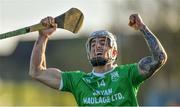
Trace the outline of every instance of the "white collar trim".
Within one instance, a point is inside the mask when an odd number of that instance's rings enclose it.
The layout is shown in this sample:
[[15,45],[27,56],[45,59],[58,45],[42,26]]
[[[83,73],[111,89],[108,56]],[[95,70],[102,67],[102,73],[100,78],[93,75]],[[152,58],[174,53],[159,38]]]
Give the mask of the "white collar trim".
[[108,71],[103,73],[99,73],[95,72],[94,68],[92,71],[93,75],[100,77],[102,77],[106,74],[113,71],[118,65],[116,65],[118,64],[114,65],[112,69]]

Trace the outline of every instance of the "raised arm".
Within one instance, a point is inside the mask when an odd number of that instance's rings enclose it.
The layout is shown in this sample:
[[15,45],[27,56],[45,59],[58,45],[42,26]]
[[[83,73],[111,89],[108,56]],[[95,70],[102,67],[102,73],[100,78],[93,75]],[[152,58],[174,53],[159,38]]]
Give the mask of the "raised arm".
[[167,55],[159,40],[157,38],[148,28],[143,22],[139,14],[134,14],[130,16],[129,21],[130,19],[129,26],[130,26],[134,28],[136,30],[140,30],[143,34],[144,38],[146,41],[148,46],[151,53],[151,56],[148,56],[141,59],[138,64],[139,64],[139,68],[140,74],[146,77],[147,78],[149,77],[161,68],[165,63],[167,59]]
[[41,82],[52,88],[57,89],[59,88],[61,77],[60,78],[61,73],[60,70],[59,70],[55,68],[47,68],[46,65],[46,58],[45,54],[46,46],[48,41],[48,37],[56,30],[56,25],[53,18],[52,17],[48,17],[44,19],[42,19],[41,23],[45,26],[47,26],[47,29],[40,31],[39,32],[39,36],[35,43],[33,48],[30,62],[30,66],[29,75],[33,78],[40,81]]

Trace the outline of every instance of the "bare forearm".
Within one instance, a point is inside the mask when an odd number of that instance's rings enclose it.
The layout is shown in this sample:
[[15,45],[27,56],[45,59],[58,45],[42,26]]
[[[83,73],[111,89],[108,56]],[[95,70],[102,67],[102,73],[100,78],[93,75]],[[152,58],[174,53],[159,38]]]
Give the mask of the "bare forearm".
[[59,69],[55,68],[46,68],[46,55],[45,57],[46,46],[48,41],[48,37],[52,36],[52,34],[56,29],[56,25],[54,19],[51,17],[47,17],[43,19],[42,18],[41,22],[43,26],[47,27],[48,28],[39,31],[40,36],[39,36],[34,45],[31,57],[30,66],[29,75],[33,78],[45,84],[50,87],[57,89],[59,88],[61,79],[61,73]]
[[147,77],[151,76],[152,74],[160,68],[161,68],[162,65],[164,65],[167,59],[167,56],[165,51],[160,42],[154,34],[144,25],[143,26],[140,30],[143,34],[148,46],[151,53],[151,56],[143,58],[139,63],[139,66],[142,72],[142,74],[143,74]]
[[129,21],[129,26],[135,29],[136,30],[140,30],[143,34],[151,53],[151,56],[148,56],[141,59],[138,64],[139,64],[139,68],[140,74],[146,77],[146,78],[150,77],[150,76],[164,65],[167,59],[167,55],[159,40],[157,38],[145,25],[143,22],[143,21],[139,14],[132,14],[131,16],[130,14]]
[[39,36],[39,37],[36,41],[34,45],[31,57],[30,65],[30,69],[29,73],[33,75],[37,72],[41,70],[45,70],[46,69],[46,65],[45,52],[48,39],[46,36]]
[[144,25],[140,30],[143,34],[149,48],[152,56],[156,62],[157,61],[160,62],[165,61],[165,60],[167,56],[165,51],[160,42],[154,34],[149,30],[147,26]]

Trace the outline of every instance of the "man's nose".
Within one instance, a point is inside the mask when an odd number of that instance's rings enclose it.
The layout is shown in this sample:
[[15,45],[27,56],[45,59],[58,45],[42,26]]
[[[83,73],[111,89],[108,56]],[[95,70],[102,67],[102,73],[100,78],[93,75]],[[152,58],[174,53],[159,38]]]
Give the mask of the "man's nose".
[[101,48],[101,46],[99,42],[96,43],[96,47],[97,49]]

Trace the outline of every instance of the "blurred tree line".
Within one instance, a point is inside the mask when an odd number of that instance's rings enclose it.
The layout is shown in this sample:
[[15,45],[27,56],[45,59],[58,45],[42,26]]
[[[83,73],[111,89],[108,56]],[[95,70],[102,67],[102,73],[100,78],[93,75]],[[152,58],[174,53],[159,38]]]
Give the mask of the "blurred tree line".
[[[168,60],[161,70],[150,79],[146,80],[146,81],[142,86],[139,91],[138,98],[141,105],[180,105],[180,96],[178,91],[180,88],[179,84],[180,80],[179,76],[180,74],[180,55],[180,49],[178,44],[180,43],[180,5],[179,7],[180,1],[178,0],[157,0],[159,1],[152,0],[142,1],[144,0],[134,1],[135,0],[124,1],[123,4],[119,0],[115,1],[109,1],[109,5],[111,13],[109,13],[112,18],[112,22],[108,30],[113,33],[117,35],[117,39],[119,51],[119,54],[117,62],[118,64],[122,64],[133,63],[139,61],[143,56],[151,55],[141,33],[136,31],[131,34],[127,32],[132,32],[130,28],[126,28],[126,26],[119,25],[124,20],[120,18],[123,14],[118,12],[119,9],[125,12],[123,13],[131,14],[135,10],[141,14],[144,21],[155,34],[159,39],[164,47],[168,55]],[[76,105],[75,101],[72,95],[67,93],[55,91],[31,79],[28,75],[30,57],[34,41],[27,42],[21,41],[14,52],[14,53],[9,56],[0,56],[0,105]],[[46,53],[47,59],[47,67],[57,67],[63,71],[82,70],[87,72],[91,72],[91,66],[87,60],[86,53],[85,44],[87,37],[79,35],[81,37],[73,39],[50,40],[48,44]],[[89,32],[85,32],[81,35],[89,35]],[[148,6],[145,8],[143,7]]]

